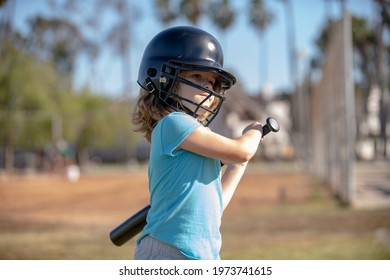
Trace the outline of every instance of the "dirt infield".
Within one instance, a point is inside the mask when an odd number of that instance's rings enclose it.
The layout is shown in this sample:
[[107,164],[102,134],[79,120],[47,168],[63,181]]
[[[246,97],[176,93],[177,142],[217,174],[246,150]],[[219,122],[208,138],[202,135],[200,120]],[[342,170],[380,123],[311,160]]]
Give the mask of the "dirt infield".
[[[372,210],[354,210],[343,207],[331,196],[326,185],[303,173],[289,168],[285,169],[269,168],[267,172],[262,171],[261,166],[252,166],[244,176],[238,189],[229,207],[224,214],[222,227],[223,245],[221,255],[222,259],[390,259],[390,209]],[[110,241],[108,235],[113,228],[148,203],[147,176],[145,168],[136,167],[131,169],[101,170],[97,172],[83,174],[78,182],[70,182],[59,176],[35,175],[0,177],[0,259],[131,259],[135,244],[135,239],[120,247],[114,246]]]

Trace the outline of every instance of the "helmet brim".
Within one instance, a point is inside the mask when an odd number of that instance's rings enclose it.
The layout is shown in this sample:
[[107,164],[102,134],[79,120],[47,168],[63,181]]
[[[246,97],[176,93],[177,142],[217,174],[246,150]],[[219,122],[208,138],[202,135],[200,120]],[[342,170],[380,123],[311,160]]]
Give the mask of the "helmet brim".
[[171,60],[170,63],[180,66],[181,71],[182,70],[186,70],[190,71],[190,70],[194,71],[195,70],[215,73],[218,77],[219,80],[224,80],[223,84],[227,85],[226,86],[226,90],[228,89],[236,83],[236,77],[232,74],[225,70],[223,70],[221,66],[217,65],[214,61],[202,60],[190,61],[186,61],[186,63],[184,63],[180,61]]

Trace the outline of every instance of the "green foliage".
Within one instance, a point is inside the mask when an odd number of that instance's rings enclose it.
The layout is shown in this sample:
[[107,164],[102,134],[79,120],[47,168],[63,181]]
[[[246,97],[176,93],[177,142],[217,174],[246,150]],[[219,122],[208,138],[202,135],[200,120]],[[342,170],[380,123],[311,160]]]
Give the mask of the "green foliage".
[[90,147],[106,148],[122,146],[121,147],[131,146],[131,141],[127,142],[131,137],[130,132],[129,101],[119,101],[111,100],[106,96],[90,92],[88,88],[84,88],[79,92],[72,96],[73,102],[67,103],[71,105],[64,113],[64,136],[76,144],[79,149],[86,149]]
[[56,141],[63,140],[76,145],[79,150],[84,150],[90,147],[107,148],[120,146],[130,148],[135,143],[133,134],[130,127],[130,101],[119,101],[113,100],[103,94],[92,93],[87,87],[77,91],[70,90],[68,78],[57,73],[52,64],[41,62],[17,48],[12,43],[6,43],[0,51],[0,104],[0,147],[10,146],[14,148],[23,148],[39,150]]
[[87,43],[82,36],[78,27],[66,19],[57,18],[49,19],[38,16],[30,21],[31,29],[31,49],[38,55],[45,57],[53,62],[57,71],[60,73],[68,74],[72,72],[74,67],[76,56],[83,51],[87,47]]
[[[38,62],[8,42],[4,44],[0,52],[0,84],[0,120],[2,129],[0,133],[0,143],[10,145],[15,144],[24,147],[33,147],[43,143],[50,133],[48,128],[47,117],[52,109],[50,98],[50,92],[57,82],[57,78],[53,70],[50,65]],[[40,133],[33,133],[38,130]]]

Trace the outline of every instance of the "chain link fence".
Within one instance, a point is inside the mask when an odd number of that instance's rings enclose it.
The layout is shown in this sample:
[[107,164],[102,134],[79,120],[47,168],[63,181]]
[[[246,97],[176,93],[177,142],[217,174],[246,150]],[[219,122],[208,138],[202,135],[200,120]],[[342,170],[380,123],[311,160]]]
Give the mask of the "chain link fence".
[[322,75],[310,96],[306,96],[306,102],[311,106],[306,119],[310,120],[310,133],[308,133],[308,140],[312,148],[308,158],[309,166],[312,172],[329,183],[335,195],[339,197],[343,202],[348,204],[352,202],[354,194],[355,137],[355,108],[353,75],[351,19],[350,15],[346,12],[341,20],[335,22],[333,28],[322,71]]

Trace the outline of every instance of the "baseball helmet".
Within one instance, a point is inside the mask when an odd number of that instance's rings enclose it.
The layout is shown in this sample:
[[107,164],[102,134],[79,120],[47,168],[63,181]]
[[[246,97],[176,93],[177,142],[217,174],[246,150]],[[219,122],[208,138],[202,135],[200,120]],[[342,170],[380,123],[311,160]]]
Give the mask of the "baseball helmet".
[[[172,108],[177,111],[184,109],[187,113],[195,117],[200,108],[209,113],[207,119],[203,124],[206,126],[213,120],[218,113],[223,101],[226,99],[224,92],[232,86],[236,82],[236,78],[231,74],[223,69],[223,51],[217,39],[210,34],[200,29],[187,26],[174,27],[169,28],[159,33],[150,41],[145,50],[140,65],[137,82],[142,88],[155,95],[163,102]],[[181,71],[202,71],[215,73],[217,82],[213,89],[207,89],[179,76]],[[174,87],[176,82],[183,83],[208,93],[209,95],[199,105],[176,94]],[[201,105],[212,96],[216,97],[218,101],[213,108],[206,108]],[[192,111],[185,107],[178,99],[184,100],[195,105],[196,109]]]

